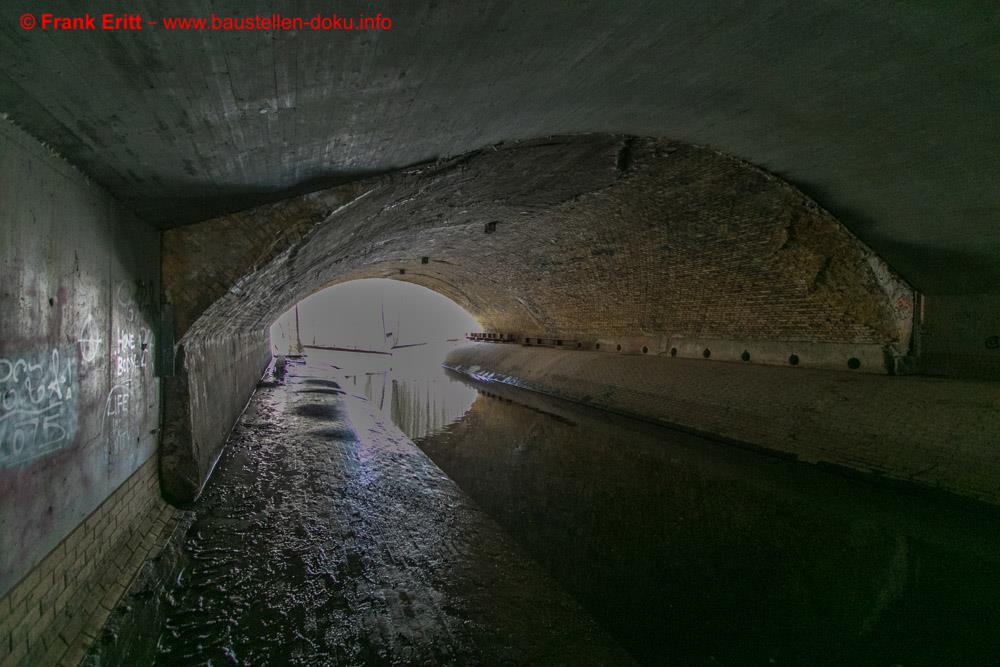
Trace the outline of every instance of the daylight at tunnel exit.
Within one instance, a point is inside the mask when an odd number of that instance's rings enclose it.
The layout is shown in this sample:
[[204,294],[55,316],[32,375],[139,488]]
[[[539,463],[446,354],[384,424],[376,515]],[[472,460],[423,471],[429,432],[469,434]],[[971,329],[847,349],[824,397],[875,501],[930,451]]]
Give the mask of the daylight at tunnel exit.
[[273,0],[248,3],[235,0],[17,0],[0,9],[0,667],[670,665],[933,667],[1000,666],[1000,138],[1000,5],[994,2],[563,0]]

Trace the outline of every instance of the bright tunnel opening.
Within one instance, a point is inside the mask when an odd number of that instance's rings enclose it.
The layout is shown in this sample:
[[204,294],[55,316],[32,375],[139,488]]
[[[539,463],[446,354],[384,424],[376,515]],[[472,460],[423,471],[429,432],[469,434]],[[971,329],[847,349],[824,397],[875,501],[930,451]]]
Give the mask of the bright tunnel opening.
[[468,334],[481,332],[482,328],[474,317],[450,299],[432,290],[415,284],[387,279],[360,279],[327,287],[309,296],[281,315],[270,328],[272,352],[276,357],[302,359],[322,373],[336,376],[344,390],[366,400],[376,412],[392,422],[409,438],[416,440],[439,430],[469,411],[477,392],[441,367],[448,352],[465,342]]

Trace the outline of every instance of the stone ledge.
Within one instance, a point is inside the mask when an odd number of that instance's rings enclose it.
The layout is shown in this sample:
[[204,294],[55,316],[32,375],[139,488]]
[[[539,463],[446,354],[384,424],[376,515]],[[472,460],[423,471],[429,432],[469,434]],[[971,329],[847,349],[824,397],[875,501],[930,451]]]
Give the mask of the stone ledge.
[[825,464],[945,491],[979,501],[1000,505],[1000,448],[996,440],[1000,429],[1000,384],[912,376],[900,377],[855,374],[800,368],[785,368],[719,363],[664,357],[619,355],[481,343],[464,346],[449,353],[445,366],[481,381],[503,383],[756,448],[792,455],[805,462]]

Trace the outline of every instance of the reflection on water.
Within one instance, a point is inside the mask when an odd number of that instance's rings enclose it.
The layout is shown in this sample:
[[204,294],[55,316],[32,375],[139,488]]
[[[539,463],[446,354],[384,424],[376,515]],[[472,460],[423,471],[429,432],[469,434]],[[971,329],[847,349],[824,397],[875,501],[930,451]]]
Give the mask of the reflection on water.
[[510,388],[479,385],[439,368],[446,348],[397,350],[394,356],[311,351],[310,362],[325,354],[347,390],[364,397],[393,421],[542,564],[636,658],[646,664],[1000,665],[1000,519],[994,511],[836,476],[818,468],[769,457]]
[[397,349],[390,355],[368,354],[340,351],[308,350],[310,363],[328,363],[336,373],[344,378],[343,387],[365,397],[409,437],[414,440],[438,431],[464,414],[471,406],[476,396],[476,390],[442,368],[441,363],[452,346],[448,344],[430,344],[421,346]]
[[[462,418],[439,432],[416,440],[418,445],[561,582],[637,659],[648,664],[781,664],[962,665],[997,664],[1000,657],[1000,560],[996,542],[1000,520],[987,510],[835,476],[817,468],[760,455],[512,389],[489,387]],[[439,423],[455,411],[416,419],[413,413],[429,403],[417,389],[404,400],[403,423]]]

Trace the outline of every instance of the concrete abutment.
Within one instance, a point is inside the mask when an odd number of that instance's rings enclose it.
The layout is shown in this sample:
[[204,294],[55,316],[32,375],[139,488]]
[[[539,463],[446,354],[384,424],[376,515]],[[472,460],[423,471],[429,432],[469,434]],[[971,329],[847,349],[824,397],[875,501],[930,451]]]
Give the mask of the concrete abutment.
[[125,210],[104,191],[20,129],[0,119],[0,377],[0,664],[51,665],[76,663],[144,559],[154,549],[174,512],[160,497],[156,451],[161,423],[161,377],[156,360],[159,353],[159,232]]

